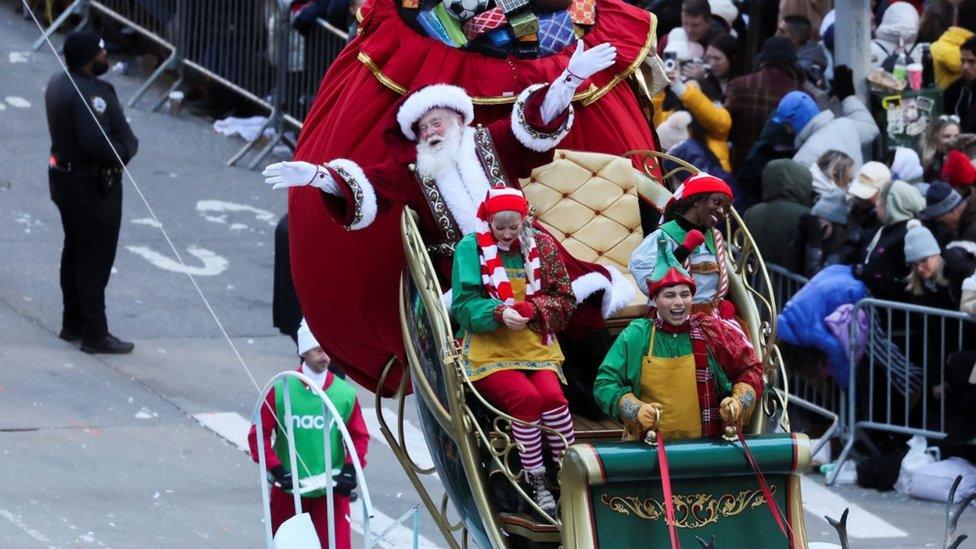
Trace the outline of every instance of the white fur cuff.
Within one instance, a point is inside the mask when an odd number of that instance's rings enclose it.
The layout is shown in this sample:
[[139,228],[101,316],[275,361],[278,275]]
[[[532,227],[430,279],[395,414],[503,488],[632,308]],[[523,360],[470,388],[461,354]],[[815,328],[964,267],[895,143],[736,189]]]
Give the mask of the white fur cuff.
[[572,281],[573,291],[578,303],[584,300],[595,292],[604,290],[601,306],[601,313],[604,318],[608,318],[624,307],[631,303],[635,294],[633,286],[614,266],[602,265],[610,274],[610,279],[598,272],[588,273]]
[[328,167],[336,171],[350,190],[354,201],[351,206],[354,211],[351,221],[347,228],[351,230],[363,229],[373,223],[378,212],[377,199],[373,185],[368,180],[365,174],[358,164],[348,159],[336,159],[327,163]]
[[561,128],[552,133],[540,131],[528,123],[525,114],[526,103],[529,96],[534,92],[542,88],[546,84],[534,84],[522,91],[517,98],[512,110],[511,119],[511,128],[514,135],[521,144],[527,148],[537,152],[546,152],[556,147],[559,143],[568,133],[573,124],[574,112],[572,105],[567,106],[569,113],[566,121]]

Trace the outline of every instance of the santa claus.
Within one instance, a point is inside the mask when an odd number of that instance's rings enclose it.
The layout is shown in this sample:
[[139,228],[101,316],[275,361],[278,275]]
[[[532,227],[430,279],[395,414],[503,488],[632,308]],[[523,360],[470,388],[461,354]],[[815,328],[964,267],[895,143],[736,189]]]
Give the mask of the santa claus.
[[[574,113],[571,101],[579,84],[615,63],[616,49],[607,43],[588,49],[580,41],[564,72],[550,84],[535,84],[520,92],[508,117],[484,126],[472,126],[475,111],[471,97],[460,87],[444,84],[428,85],[406,96],[396,111],[396,121],[387,133],[388,160],[365,168],[350,159],[334,159],[319,165],[301,161],[274,163],[264,170],[265,181],[276,189],[293,187],[317,189],[327,197],[323,205],[349,230],[364,229],[372,224],[380,211],[404,204],[419,213],[419,226],[444,288],[449,286],[455,244],[465,235],[474,232],[478,226],[477,207],[490,187],[517,187],[519,178],[528,177],[533,169],[552,161],[552,151],[572,128]],[[632,299],[632,287],[615,269],[578,261],[562,250],[578,303],[603,290],[600,311],[607,317]],[[354,367],[350,373],[356,378],[359,369]]]

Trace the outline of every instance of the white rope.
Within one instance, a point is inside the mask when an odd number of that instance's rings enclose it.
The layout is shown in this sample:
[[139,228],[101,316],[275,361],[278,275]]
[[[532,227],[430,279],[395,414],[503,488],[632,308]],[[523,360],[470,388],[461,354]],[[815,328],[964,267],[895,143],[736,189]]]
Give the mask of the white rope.
[[[30,15],[66,75],[105,139],[108,143],[119,164],[158,228],[162,233],[167,244],[177,259],[180,265],[184,267],[184,271],[239,363],[259,394],[262,388],[257,381],[202,290],[175,245],[130,171],[122,160],[120,155],[83,94],[77,84],[60,55],[48,36],[44,33],[44,29],[33,10],[29,5],[26,0],[22,0],[23,5]],[[268,406],[278,426],[283,432],[287,431],[275,412]],[[263,444],[263,433],[256,433],[257,444]],[[311,473],[299,454],[298,458],[307,473]],[[298,475],[293,475],[293,482],[296,489],[298,485]]]

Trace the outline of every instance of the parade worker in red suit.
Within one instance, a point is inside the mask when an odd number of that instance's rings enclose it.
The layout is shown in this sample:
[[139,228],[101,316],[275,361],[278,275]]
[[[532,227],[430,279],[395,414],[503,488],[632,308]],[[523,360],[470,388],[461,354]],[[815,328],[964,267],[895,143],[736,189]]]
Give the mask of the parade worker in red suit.
[[[334,159],[319,165],[301,161],[274,163],[265,169],[266,182],[276,188],[313,186],[329,197],[330,211],[350,230],[367,228],[386,205],[406,205],[418,212],[420,230],[440,276],[441,287],[448,287],[455,246],[463,236],[474,232],[478,226],[477,209],[489,187],[518,187],[518,178],[528,177],[534,168],[552,162],[552,151],[571,129],[575,113],[571,101],[580,83],[613,64],[617,50],[607,43],[587,50],[580,41],[565,71],[550,84],[533,84],[518,95],[510,116],[485,126],[471,126],[475,114],[472,100],[462,88],[444,84],[429,85],[408,95],[396,112],[396,124],[387,134],[388,160],[367,168],[347,159]],[[630,302],[633,289],[615,269],[577,261],[562,249],[560,254],[572,278],[575,297],[580,302],[597,291],[605,290],[601,307],[604,317]]]
[[[272,531],[276,532],[281,525],[295,514],[292,491],[297,480],[302,494],[301,501],[302,511],[309,513],[322,547],[328,547],[328,506],[323,476],[328,474],[334,477],[333,500],[333,516],[335,523],[336,547],[349,549],[351,543],[349,495],[357,485],[356,475],[351,456],[346,453],[340,433],[334,427],[330,435],[332,464],[325,464],[324,433],[325,418],[322,413],[322,400],[297,379],[290,377],[280,381],[269,393],[261,411],[262,427],[261,442],[264,446],[269,482],[272,482],[270,497]],[[355,388],[329,371],[330,357],[320,346],[303,320],[297,334],[299,354],[303,361],[297,370],[317,384],[336,407],[350,435],[363,468],[370,438],[356,395]],[[290,393],[298,474],[291,470],[287,439],[284,433],[285,411],[283,400],[285,390]],[[256,426],[252,425],[248,437],[250,455],[256,463],[259,458]]]

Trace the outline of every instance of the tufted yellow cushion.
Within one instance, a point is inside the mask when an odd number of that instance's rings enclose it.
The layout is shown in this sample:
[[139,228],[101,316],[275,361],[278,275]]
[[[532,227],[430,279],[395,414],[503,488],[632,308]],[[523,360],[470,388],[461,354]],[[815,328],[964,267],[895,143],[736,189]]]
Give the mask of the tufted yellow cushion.
[[[575,258],[615,267],[633,284],[633,279],[628,270],[630,256],[643,239],[638,206],[637,187],[645,178],[633,168],[630,159],[612,155],[574,151],[557,150],[553,162],[535,169],[529,178],[520,181],[527,198],[534,208],[538,219],[563,245]],[[632,318],[646,314],[646,297],[635,288],[635,300],[613,316],[619,319]]]

